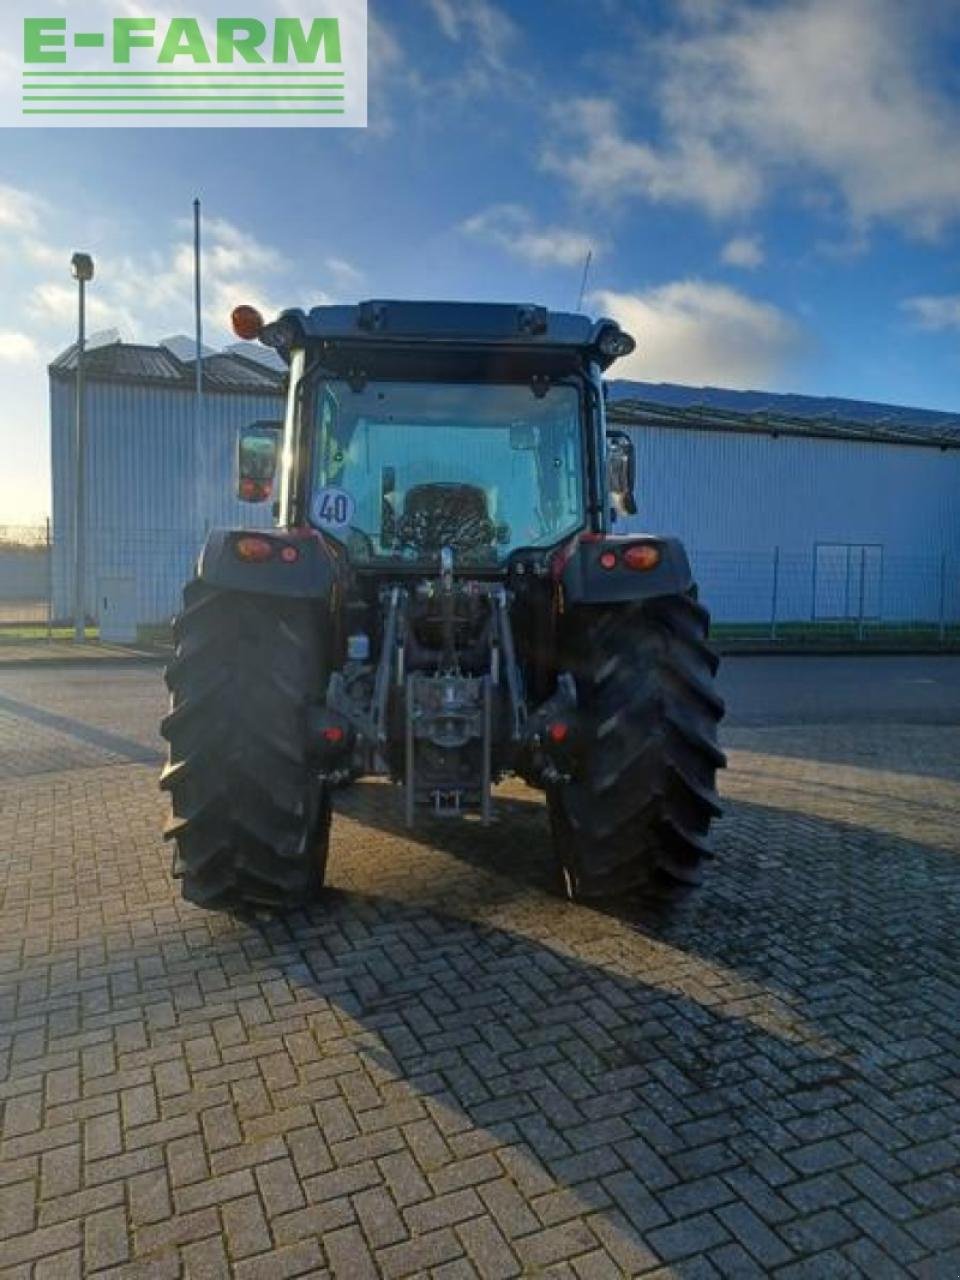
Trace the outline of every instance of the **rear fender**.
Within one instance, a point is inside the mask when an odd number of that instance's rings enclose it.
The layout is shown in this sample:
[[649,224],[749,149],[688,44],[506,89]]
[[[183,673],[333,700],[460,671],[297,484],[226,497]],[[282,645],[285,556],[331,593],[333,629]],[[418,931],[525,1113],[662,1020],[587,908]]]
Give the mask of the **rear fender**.
[[[692,572],[685,549],[679,539],[630,535],[592,540],[583,538],[577,543],[563,569],[561,578],[565,599],[570,604],[594,604],[627,603],[656,597],[689,593],[693,585]],[[659,552],[659,559],[654,568],[639,570],[628,568],[622,561],[623,551],[638,544],[655,547]],[[616,557],[613,568],[605,568],[600,557],[611,553]]]
[[[210,533],[199,560],[198,575],[204,582],[221,589],[308,600],[317,599],[328,600],[340,576],[339,560],[322,537],[312,530],[270,528],[245,530],[218,530]],[[237,544],[244,538],[264,539],[275,546],[274,554],[263,562],[245,560],[238,555]],[[296,559],[286,550],[287,560],[282,553],[289,547],[297,551]]]

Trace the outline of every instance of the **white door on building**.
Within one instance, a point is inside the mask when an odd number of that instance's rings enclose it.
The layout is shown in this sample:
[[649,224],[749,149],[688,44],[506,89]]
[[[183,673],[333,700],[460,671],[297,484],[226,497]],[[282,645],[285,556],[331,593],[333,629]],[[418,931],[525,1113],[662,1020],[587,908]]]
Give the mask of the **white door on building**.
[[136,580],[132,577],[111,576],[101,578],[99,582],[98,605],[98,619],[101,640],[108,643],[133,643],[137,637],[137,615]]

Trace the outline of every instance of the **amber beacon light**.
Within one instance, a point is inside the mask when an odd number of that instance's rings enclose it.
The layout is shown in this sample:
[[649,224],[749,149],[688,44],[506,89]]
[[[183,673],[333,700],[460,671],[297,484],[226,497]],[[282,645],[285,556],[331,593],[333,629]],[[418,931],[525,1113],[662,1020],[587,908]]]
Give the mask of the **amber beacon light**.
[[234,309],[231,316],[231,322],[234,333],[243,340],[252,341],[259,337],[264,327],[264,321],[260,312],[254,307],[244,304]]

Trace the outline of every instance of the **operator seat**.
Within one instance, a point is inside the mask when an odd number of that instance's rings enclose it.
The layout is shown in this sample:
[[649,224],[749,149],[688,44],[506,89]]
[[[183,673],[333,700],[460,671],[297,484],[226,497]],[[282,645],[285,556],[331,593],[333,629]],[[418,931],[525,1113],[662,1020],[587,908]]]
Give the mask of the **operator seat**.
[[403,512],[397,524],[397,538],[401,547],[410,547],[421,552],[438,552],[445,546],[450,546],[454,551],[467,552],[493,547],[496,539],[496,527],[490,518],[486,492],[477,486],[459,483],[428,483],[413,486],[406,494]]

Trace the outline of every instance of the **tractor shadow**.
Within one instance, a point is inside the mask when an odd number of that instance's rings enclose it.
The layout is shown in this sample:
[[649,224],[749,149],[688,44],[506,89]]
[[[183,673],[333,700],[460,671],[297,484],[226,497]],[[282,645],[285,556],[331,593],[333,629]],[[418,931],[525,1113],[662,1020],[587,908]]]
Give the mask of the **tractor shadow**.
[[[474,872],[493,873],[491,896],[498,905],[546,892],[571,923],[590,919],[595,933],[605,919],[654,944],[667,947],[786,1003],[820,1040],[842,1047],[845,1060],[871,1062],[886,1060],[879,1044],[914,1034],[919,1021],[939,1029],[944,1052],[955,1053],[960,1042],[954,1020],[944,1019],[938,996],[923,1004],[924,984],[947,987],[950,1001],[960,998],[960,842],[956,835],[960,810],[951,796],[938,811],[926,840],[905,838],[904,831],[920,831],[909,800],[883,818],[830,820],[810,810],[726,798],[724,818],[716,826],[716,858],[705,866],[704,884],[692,890],[660,877],[640,892],[613,901],[572,905],[563,903],[544,803],[536,793],[497,792],[494,826],[430,819],[411,833],[403,826],[396,794],[381,784],[361,784],[343,812],[397,840],[413,841],[438,855],[436,899],[428,882],[423,888],[428,898],[449,905],[457,898],[456,876],[443,869],[444,854]],[[937,1079],[944,1073],[928,1063],[917,1072]]]
[[[844,1163],[885,1161],[874,1137],[881,1131],[920,1143],[937,1136],[956,1107],[949,1063],[960,1047],[954,1013],[960,994],[960,860],[954,851],[791,810],[735,801],[720,832],[717,862],[696,892],[646,894],[600,909],[565,903],[556,893],[544,806],[533,796],[498,794],[495,827],[434,820],[412,835],[403,826],[395,791],[369,783],[337,806],[349,825],[334,856],[334,888],[321,907],[263,930],[264,963],[272,968],[289,946],[303,998],[321,998],[355,1028],[355,1045],[384,1100],[415,1099],[427,1112],[438,1181],[446,1158],[481,1161],[491,1152],[525,1201],[526,1228],[563,1223],[565,1258],[585,1248],[584,1221],[626,1275],[666,1262],[681,1279],[702,1274],[702,1258],[678,1258],[671,1219],[740,1201],[777,1223],[782,1249],[774,1265],[830,1247],[830,1214],[807,1223],[791,1188],[809,1176],[810,1146],[835,1140]],[[371,861],[350,880],[348,858],[365,859],[353,823],[372,833]],[[895,1181],[905,1170],[893,1156],[882,1171]],[[854,1259],[831,1254],[837,1269]]]

